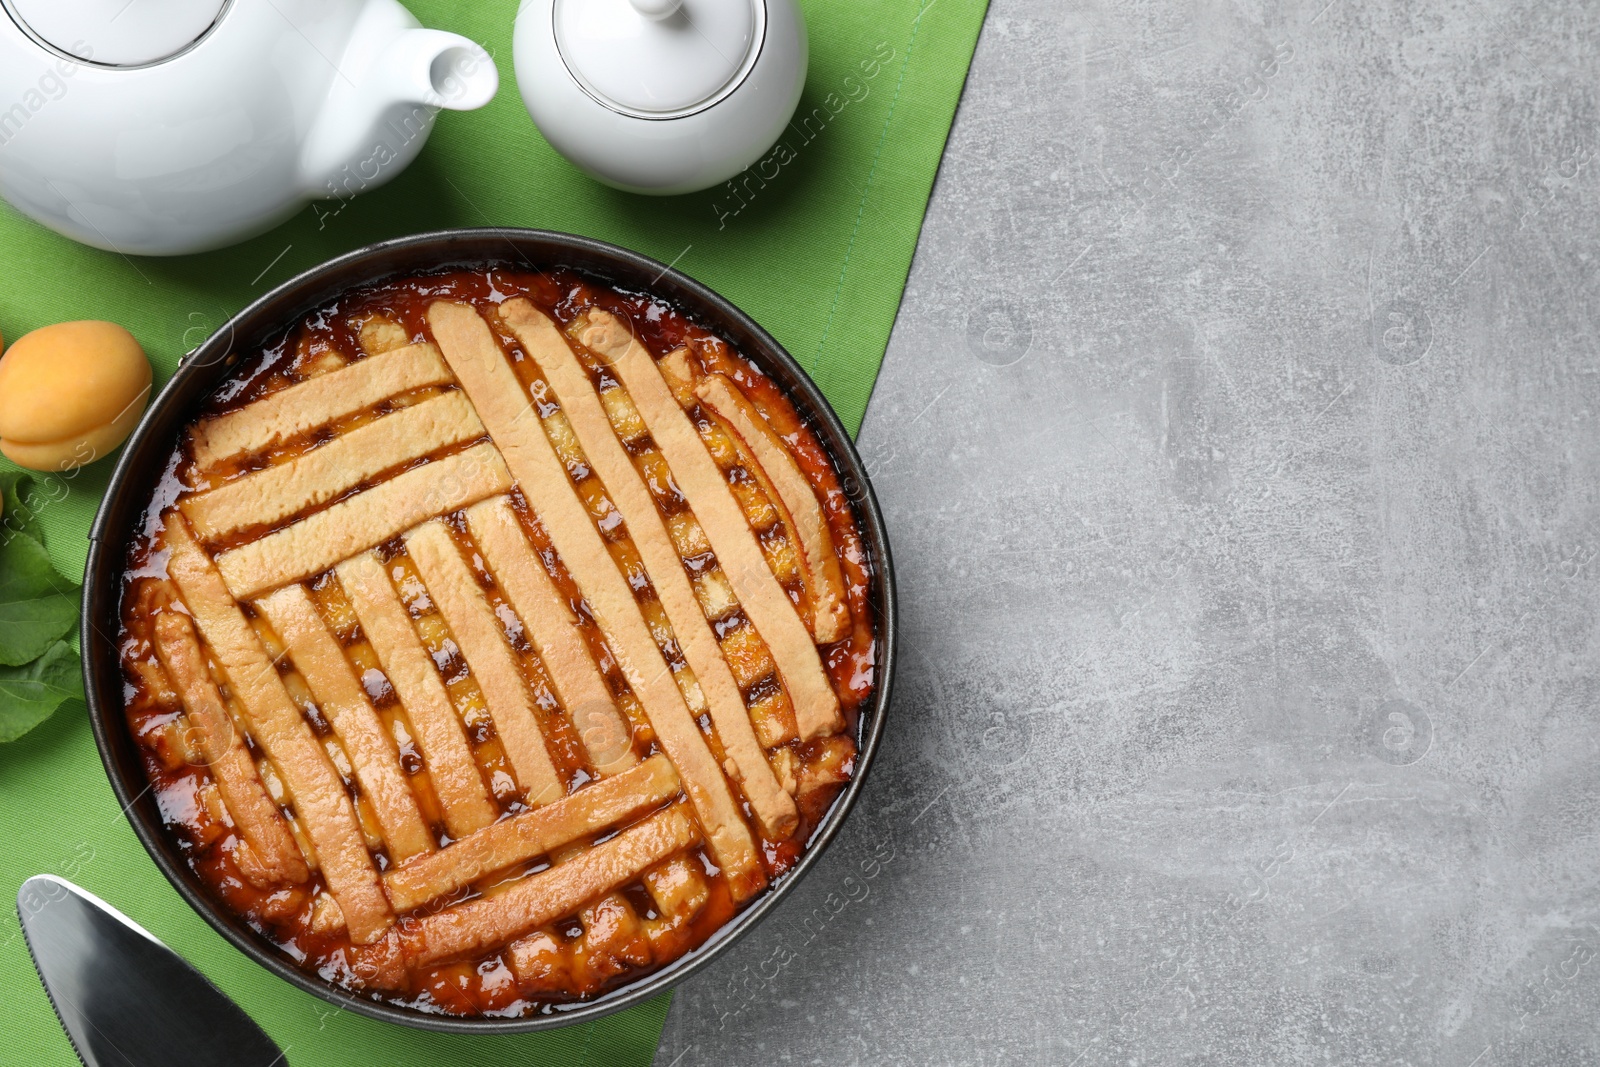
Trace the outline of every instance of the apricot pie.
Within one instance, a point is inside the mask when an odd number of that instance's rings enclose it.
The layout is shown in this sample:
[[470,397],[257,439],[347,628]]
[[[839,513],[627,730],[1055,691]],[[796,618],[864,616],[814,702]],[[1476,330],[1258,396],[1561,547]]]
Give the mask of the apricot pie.
[[722,341],[655,298],[615,293],[575,274],[478,271],[425,276],[356,292],[311,316],[238,369],[177,444],[127,564],[120,625],[128,714],[166,823],[213,894],[305,968],[363,995],[428,1011],[514,1016],[597,995],[693,950],[790,868],[854,768],[856,712],[873,688],[874,634],[862,537],[825,451],[776,384]]

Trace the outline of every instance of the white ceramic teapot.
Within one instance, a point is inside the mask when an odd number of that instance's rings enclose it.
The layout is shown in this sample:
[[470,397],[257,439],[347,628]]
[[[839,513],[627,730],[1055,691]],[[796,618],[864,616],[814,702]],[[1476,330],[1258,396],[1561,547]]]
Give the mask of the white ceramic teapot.
[[75,241],[128,254],[165,255],[208,250],[244,240],[285,221],[313,199],[346,199],[392,179],[418,155],[439,108],[463,110],[484,106],[498,89],[498,74],[486,51],[463,36],[426,29],[396,0],[0,0],[0,194],[17,209]]
[[807,70],[808,42],[797,0],[523,0],[516,22],[514,47],[517,82],[528,110],[547,141],[584,171],[606,183],[635,193],[676,194],[707,188],[734,176],[756,162],[778,139],[798,105]]

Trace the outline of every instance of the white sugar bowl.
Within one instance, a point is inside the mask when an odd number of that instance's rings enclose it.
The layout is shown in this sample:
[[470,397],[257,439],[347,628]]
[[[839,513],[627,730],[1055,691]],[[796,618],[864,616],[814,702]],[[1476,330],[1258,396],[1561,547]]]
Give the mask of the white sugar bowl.
[[662,195],[686,193],[714,186],[754,164],[778,139],[798,104],[807,69],[807,36],[797,0],[526,0],[516,21],[514,44],[516,78],[528,111],[547,140],[578,167],[604,183],[632,192]]

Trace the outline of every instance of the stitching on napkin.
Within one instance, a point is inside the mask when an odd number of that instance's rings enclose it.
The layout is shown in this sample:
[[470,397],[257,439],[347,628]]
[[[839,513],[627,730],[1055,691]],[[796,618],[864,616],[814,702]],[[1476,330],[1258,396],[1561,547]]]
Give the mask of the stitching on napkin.
[[857,235],[864,216],[865,205],[869,197],[883,145],[886,141],[919,31],[922,17],[938,0],[930,0],[919,12],[913,23],[913,27],[891,101],[858,206],[858,211],[841,268],[825,329],[814,354],[810,371],[815,374],[835,317],[840,296]]
[[587,1067],[592,1063],[591,1056],[593,1041],[599,1020],[591,1020],[588,1025],[584,1045],[577,1062],[580,1067]]

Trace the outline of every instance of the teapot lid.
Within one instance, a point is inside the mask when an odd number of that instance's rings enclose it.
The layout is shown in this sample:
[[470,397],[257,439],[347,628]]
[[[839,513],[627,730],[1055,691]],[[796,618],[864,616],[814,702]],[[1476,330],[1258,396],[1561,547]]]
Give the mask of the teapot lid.
[[230,0],[2,0],[9,14],[30,37],[58,52],[96,65],[132,67],[150,65],[173,57],[195,44],[220,18]]
[[554,0],[555,44],[569,72],[591,97],[614,111],[648,120],[677,118],[707,108],[738,87],[758,59],[765,34],[765,0]]

